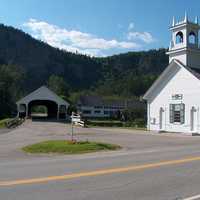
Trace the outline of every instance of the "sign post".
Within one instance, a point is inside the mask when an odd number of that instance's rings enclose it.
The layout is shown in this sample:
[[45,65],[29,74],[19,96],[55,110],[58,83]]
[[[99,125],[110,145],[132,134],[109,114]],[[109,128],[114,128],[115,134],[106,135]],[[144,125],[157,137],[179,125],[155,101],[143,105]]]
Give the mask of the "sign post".
[[74,138],[74,125],[78,125],[84,127],[85,125],[84,121],[81,120],[81,116],[78,114],[74,114],[76,113],[72,112],[71,119],[71,139],[73,142]]
[[74,131],[73,128],[74,130],[73,124],[74,122],[72,120],[71,127],[71,141],[73,141],[74,137]]

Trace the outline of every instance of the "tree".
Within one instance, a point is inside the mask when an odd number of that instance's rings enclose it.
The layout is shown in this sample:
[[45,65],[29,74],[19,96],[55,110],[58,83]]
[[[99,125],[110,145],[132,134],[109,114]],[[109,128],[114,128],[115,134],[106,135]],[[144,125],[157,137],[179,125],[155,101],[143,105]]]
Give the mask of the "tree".
[[64,81],[63,77],[55,75],[51,75],[48,80],[47,84],[49,88],[50,89],[56,93],[58,95],[65,99],[66,98],[69,96],[69,88],[68,84]]
[[13,65],[0,65],[0,118],[7,117],[11,115],[11,113],[15,111],[16,107],[15,103],[18,98],[22,96],[20,95],[24,92],[21,90],[24,76],[23,77],[24,74],[21,68]]

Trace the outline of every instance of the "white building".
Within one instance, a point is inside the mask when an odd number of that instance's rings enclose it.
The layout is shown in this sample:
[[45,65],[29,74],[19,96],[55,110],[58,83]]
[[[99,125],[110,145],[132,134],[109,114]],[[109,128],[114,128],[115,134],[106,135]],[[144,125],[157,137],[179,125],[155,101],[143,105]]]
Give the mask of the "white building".
[[172,33],[172,40],[170,44],[169,50],[167,53],[169,56],[169,65],[146,93],[143,98],[147,101],[147,126],[149,130],[174,132],[193,133],[200,133],[200,59],[199,36],[200,28],[197,17],[194,22],[189,21],[186,14],[184,21],[176,23],[174,19],[170,29]]
[[80,112],[82,116],[82,117],[91,118],[109,118],[117,115],[123,111],[127,109],[132,108],[138,107],[140,108],[144,106],[144,104],[138,101],[131,100],[109,99],[108,99],[98,96],[84,95],[86,96],[81,96],[77,103],[77,108],[79,113]]

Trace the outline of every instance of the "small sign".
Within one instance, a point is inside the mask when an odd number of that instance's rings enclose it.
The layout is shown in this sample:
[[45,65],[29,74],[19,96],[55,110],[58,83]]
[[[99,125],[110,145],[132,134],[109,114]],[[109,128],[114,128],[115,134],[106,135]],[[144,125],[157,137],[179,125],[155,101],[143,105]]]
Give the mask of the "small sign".
[[72,126],[74,125],[72,124],[78,125],[84,127],[85,127],[85,122],[82,120],[80,115],[78,114],[72,113],[71,118]]
[[76,123],[74,122],[80,122],[81,120],[81,116],[78,114],[72,113],[71,118],[72,122]]
[[182,100],[183,98],[183,94],[173,94],[172,96],[172,100]]

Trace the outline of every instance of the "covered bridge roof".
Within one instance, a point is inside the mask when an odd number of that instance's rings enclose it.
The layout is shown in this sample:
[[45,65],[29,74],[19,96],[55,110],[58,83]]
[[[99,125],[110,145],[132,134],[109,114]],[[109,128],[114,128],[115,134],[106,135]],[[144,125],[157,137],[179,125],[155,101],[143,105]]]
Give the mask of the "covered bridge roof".
[[64,105],[69,106],[69,103],[64,100],[48,88],[45,86],[43,86],[39,88],[23,98],[16,102],[16,104],[27,104],[32,101],[37,100],[47,100],[55,102],[59,105]]

